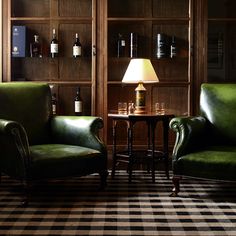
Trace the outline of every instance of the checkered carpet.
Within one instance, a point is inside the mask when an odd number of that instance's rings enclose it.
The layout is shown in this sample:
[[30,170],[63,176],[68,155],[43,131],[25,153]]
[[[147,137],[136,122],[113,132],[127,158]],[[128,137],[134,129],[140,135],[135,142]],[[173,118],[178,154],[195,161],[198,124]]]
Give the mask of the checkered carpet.
[[79,178],[73,178],[65,181],[61,180],[39,183],[33,187],[33,197],[28,207],[24,208],[19,205],[21,198],[21,187],[18,182],[12,180],[7,177],[3,177],[0,187],[0,235],[113,235],[182,235],[208,235],[236,235],[236,185],[222,184],[196,180],[182,180],[182,190],[180,196],[176,198],[169,197],[172,186],[171,181],[166,179],[163,172],[157,172],[156,183],[152,183],[150,175],[145,172],[139,171],[134,171],[134,181],[129,185],[126,171],[117,171],[115,180],[111,180],[110,175],[108,178],[108,186],[104,192],[96,191],[99,184],[99,177],[95,175]]

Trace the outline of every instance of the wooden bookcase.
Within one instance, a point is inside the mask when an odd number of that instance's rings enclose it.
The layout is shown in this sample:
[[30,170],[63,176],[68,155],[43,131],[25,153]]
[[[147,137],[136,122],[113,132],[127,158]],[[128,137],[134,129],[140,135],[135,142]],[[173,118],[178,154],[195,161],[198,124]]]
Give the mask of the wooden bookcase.
[[[107,113],[117,110],[118,101],[134,101],[135,95],[134,90],[136,85],[121,84],[122,79],[130,60],[129,53],[129,39],[131,31],[139,34],[138,45],[138,57],[150,58],[160,80],[158,84],[146,85],[147,93],[147,102],[148,111],[152,110],[155,102],[165,102],[167,108],[176,115],[191,115],[197,113],[198,99],[201,83],[207,80],[207,24],[215,24],[219,21],[235,25],[235,18],[232,14],[225,17],[207,16],[207,5],[211,2],[214,6],[214,0],[82,0],[5,0],[3,4],[3,82],[17,81],[21,80],[38,82],[45,81],[52,85],[58,101],[58,114],[67,115],[74,115],[74,99],[77,87],[81,86],[81,94],[84,101],[84,115],[94,115],[101,116],[104,120],[104,128],[101,132],[101,136],[109,147],[112,143],[112,130],[111,120],[107,117]],[[27,46],[33,39],[33,35],[38,34],[43,45],[43,58],[32,58],[28,55],[23,58],[11,58],[11,30],[13,25],[24,25],[28,28],[27,37]],[[175,36],[178,50],[177,58],[166,58],[156,59],[156,39],[158,32],[171,36]],[[55,59],[50,58],[49,49],[53,28],[55,28],[60,45],[60,56]],[[76,59],[72,58],[72,45],[75,39],[75,33],[78,33],[83,49],[83,56]],[[146,130],[144,124],[139,124],[135,132],[135,145],[146,144]],[[126,56],[122,58],[117,58],[117,41],[118,33],[122,33],[126,40]],[[126,144],[126,138],[121,131],[117,144],[122,145]],[[174,134],[170,133],[170,146],[174,141]],[[231,48],[235,48],[233,39],[231,41]],[[225,1],[217,0],[217,4]],[[232,27],[230,32],[234,32]],[[161,133],[161,127],[158,128]]]
[[[187,115],[191,114],[191,110],[192,56],[190,50],[192,43],[192,0],[141,0],[107,0],[105,6],[104,24],[106,27],[104,36],[107,40],[105,63],[107,67],[105,74],[104,88],[107,104],[105,105],[107,114],[117,110],[117,105],[119,101],[127,102],[135,100],[135,85],[122,84],[122,79],[130,60],[129,51],[130,32],[136,32],[138,35],[138,58],[150,58],[160,81],[161,82],[151,85],[145,85],[147,92],[147,99],[146,104],[148,111],[152,111],[156,101],[165,102],[166,108],[176,115]],[[157,37],[158,32],[167,35],[168,37],[175,36],[178,50],[177,57],[172,59],[168,57],[166,58],[157,59],[156,55]],[[135,136],[135,144],[140,145],[145,144],[147,139],[145,124],[137,124]],[[117,41],[119,33],[123,35],[126,41],[126,56],[121,58],[117,58]],[[111,145],[112,135],[112,123],[111,119],[106,118],[107,129],[106,138],[108,145]],[[122,132],[118,140],[120,145],[125,144],[124,132]],[[121,131],[125,129],[121,127]]]
[[[44,81],[53,86],[53,91],[56,95],[58,102],[57,110],[59,114],[74,115],[74,99],[77,87],[81,87],[81,95],[84,102],[84,115],[91,115],[95,114],[96,88],[96,81],[95,77],[96,65],[96,57],[94,49],[96,49],[96,35],[95,31],[96,21],[96,0],[8,0],[3,2],[4,28],[7,33],[4,37],[5,45],[8,45],[4,51],[4,75],[3,82],[16,81]],[[7,42],[11,42],[11,30],[13,25],[23,25],[27,27],[26,42],[26,57],[18,58],[11,57],[11,45]],[[43,54],[42,58],[31,58],[29,55],[29,46],[33,39],[33,34],[38,34],[43,47]],[[55,28],[59,44],[59,57],[55,58],[50,58],[50,42],[52,38],[52,29]],[[72,58],[72,47],[75,40],[75,33],[78,33],[82,46],[82,58]]]

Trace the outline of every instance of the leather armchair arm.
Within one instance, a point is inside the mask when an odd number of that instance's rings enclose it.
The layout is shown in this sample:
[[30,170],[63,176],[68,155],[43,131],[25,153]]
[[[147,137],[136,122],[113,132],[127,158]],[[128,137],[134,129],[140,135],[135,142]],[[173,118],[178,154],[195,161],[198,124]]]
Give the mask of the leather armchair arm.
[[86,116],[54,116],[51,121],[51,125],[53,141],[57,143],[63,143],[73,145],[77,145],[90,148],[101,151],[102,153],[106,153],[106,149],[105,146],[98,137],[98,133],[99,129],[103,128],[103,121],[100,117]]
[[173,151],[173,159],[177,159],[181,156],[203,147],[206,143],[207,135],[206,136],[207,121],[204,117],[200,116],[196,116],[194,117],[179,117],[173,118],[170,122],[170,128],[174,130],[176,133],[176,139]]
[[5,156],[7,157],[0,160],[5,163],[2,165],[1,169],[3,172],[5,167],[9,173],[10,171],[13,175],[21,178],[25,178],[27,174],[26,171],[29,164],[29,149],[28,138],[25,130],[21,124],[17,122],[3,119],[0,119],[0,137],[1,155]]

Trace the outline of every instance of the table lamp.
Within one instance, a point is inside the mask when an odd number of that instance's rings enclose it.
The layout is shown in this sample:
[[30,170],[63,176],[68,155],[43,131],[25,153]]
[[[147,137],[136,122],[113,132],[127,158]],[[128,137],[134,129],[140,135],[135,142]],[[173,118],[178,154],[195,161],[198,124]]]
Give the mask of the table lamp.
[[146,83],[154,83],[159,82],[159,80],[152,65],[150,59],[137,58],[135,59],[131,59],[131,60],[126,71],[122,80],[122,83],[138,83],[138,85],[136,89],[135,90],[136,94],[135,105],[135,113],[138,114],[142,114],[146,112],[145,99],[146,101],[145,95],[146,97],[146,90],[143,84]]

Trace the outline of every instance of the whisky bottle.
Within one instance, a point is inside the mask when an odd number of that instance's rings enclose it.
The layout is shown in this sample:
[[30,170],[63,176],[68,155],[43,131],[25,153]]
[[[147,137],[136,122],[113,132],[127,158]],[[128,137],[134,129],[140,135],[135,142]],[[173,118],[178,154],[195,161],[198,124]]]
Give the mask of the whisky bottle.
[[59,52],[58,45],[58,39],[56,37],[56,32],[54,28],[53,31],[53,38],[52,38],[50,47],[51,57],[53,58],[57,57]]
[[124,57],[125,55],[125,51],[126,43],[124,38],[122,34],[118,34],[117,49],[117,55],[118,59],[120,57]]
[[173,58],[177,56],[177,50],[175,36],[172,36],[172,38],[170,46],[170,58]]
[[156,55],[158,59],[167,57],[167,40],[165,35],[163,34],[157,34],[157,50]]
[[75,115],[82,115],[83,104],[82,101],[80,91],[80,87],[78,87],[76,93],[76,95],[74,101],[74,107]]
[[135,58],[138,57],[138,34],[136,33],[131,33],[130,36],[130,56],[131,58]]
[[52,95],[52,111],[53,115],[56,115],[57,113],[57,102],[56,95],[54,92]]
[[76,37],[75,41],[73,45],[73,57],[74,57],[76,58],[81,56],[82,54],[82,46],[79,39],[78,34],[77,32],[76,34],[75,38]]
[[38,35],[34,35],[34,42],[30,43],[30,56],[33,57],[42,57],[42,47],[40,42],[39,41],[39,37]]

